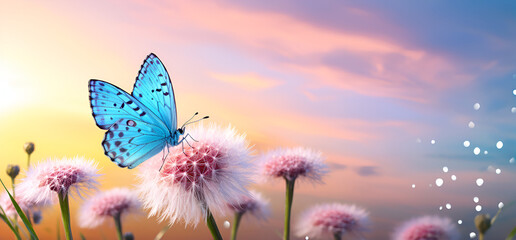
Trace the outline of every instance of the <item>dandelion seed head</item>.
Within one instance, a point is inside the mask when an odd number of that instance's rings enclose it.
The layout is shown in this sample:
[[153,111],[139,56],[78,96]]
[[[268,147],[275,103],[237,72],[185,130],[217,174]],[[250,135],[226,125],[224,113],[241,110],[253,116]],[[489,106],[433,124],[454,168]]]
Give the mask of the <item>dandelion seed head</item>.
[[280,178],[284,178],[289,180],[293,180],[300,178],[315,182],[320,182],[322,177],[327,171],[327,167],[323,160],[321,153],[307,148],[297,147],[298,148],[280,149],[271,151],[262,156],[260,167],[261,176],[265,179]]
[[444,240],[459,240],[459,232],[455,223],[453,223],[451,219],[434,216],[424,216],[422,217],[416,218],[408,221],[402,224],[395,232],[393,236],[393,240],[419,240],[423,239]]
[[132,190],[125,188],[116,188],[103,192],[101,192],[89,199],[85,201],[80,210],[79,215],[79,223],[81,227],[88,228],[93,228],[99,226],[106,220],[118,215],[124,216],[128,213],[134,212],[138,212],[140,206],[140,202],[137,195]]
[[243,196],[234,202],[228,203],[228,207],[232,212],[236,212],[244,214],[245,213],[249,213],[255,217],[260,220],[264,220],[270,215],[269,206],[269,201],[263,198],[260,193],[252,190],[249,190],[250,196]]
[[325,204],[317,205],[305,211],[301,216],[297,224],[297,235],[301,237],[306,236],[310,236],[310,238],[317,238],[330,237],[337,233],[343,236],[346,235],[351,237],[360,238],[362,237],[363,233],[369,231],[371,225],[368,212],[364,209],[353,205],[334,203],[332,204]]
[[[163,161],[161,153],[148,160],[139,167],[139,177],[141,181],[137,189],[140,194],[144,207],[149,210],[149,216],[157,215],[161,221],[167,219],[172,224],[181,219],[187,224],[196,225],[206,214],[207,207],[215,214],[223,214],[227,208],[226,203],[236,201],[243,195],[250,195],[244,187],[250,183],[251,170],[250,163],[250,150],[244,135],[237,134],[236,130],[232,127],[222,128],[216,125],[204,126],[200,124],[195,127],[189,129],[189,134],[199,141],[189,141],[191,147],[184,147],[185,155],[181,147],[173,147],[163,150],[171,152]],[[163,163],[162,171],[159,170]]]
[[98,183],[96,179],[99,175],[97,172],[97,164],[90,160],[86,160],[79,157],[74,158],[52,159],[34,165],[27,171],[26,176],[17,187],[17,190],[24,192],[23,196],[27,201],[42,202],[46,202],[51,201],[56,193],[67,194],[71,194],[71,196],[77,196],[81,197],[90,190],[95,190]]

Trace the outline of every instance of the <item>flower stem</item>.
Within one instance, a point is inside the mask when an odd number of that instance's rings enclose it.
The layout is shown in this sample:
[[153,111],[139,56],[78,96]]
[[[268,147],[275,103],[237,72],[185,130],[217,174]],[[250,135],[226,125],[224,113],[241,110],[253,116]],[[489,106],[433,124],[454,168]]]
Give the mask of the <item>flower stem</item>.
[[209,208],[206,207],[206,215],[207,213],[206,219],[207,225],[212,235],[214,240],[221,240],[223,239],[221,235],[214,219],[212,214],[209,209]]
[[285,214],[284,231],[284,235],[283,240],[289,240],[290,238],[290,222],[291,210],[292,206],[294,189],[295,179],[290,180],[286,179],[286,187]]
[[[15,197],[15,178],[11,177],[12,185],[12,195],[14,199]],[[14,217],[14,223],[17,223],[18,221],[18,217],[17,213]],[[17,231],[18,231],[18,224],[14,224],[16,225],[14,226]]]
[[234,222],[232,228],[231,236],[231,240],[236,240],[236,237],[237,233],[241,218],[242,218],[243,213],[241,212],[236,212],[234,218]]
[[333,234],[334,240],[341,240],[341,233],[340,232],[336,232]]
[[484,240],[484,234],[479,232],[478,240]]
[[60,191],[58,194],[59,201],[61,210],[62,219],[65,232],[65,236],[67,240],[71,240],[73,239],[71,231],[70,216],[70,214],[68,196],[67,192]]
[[116,214],[112,217],[114,217],[115,224],[117,232],[117,235],[119,240],[123,240],[123,236],[121,220],[121,216],[120,214]]
[[27,167],[30,168],[30,158],[31,154],[28,154],[27,163]]

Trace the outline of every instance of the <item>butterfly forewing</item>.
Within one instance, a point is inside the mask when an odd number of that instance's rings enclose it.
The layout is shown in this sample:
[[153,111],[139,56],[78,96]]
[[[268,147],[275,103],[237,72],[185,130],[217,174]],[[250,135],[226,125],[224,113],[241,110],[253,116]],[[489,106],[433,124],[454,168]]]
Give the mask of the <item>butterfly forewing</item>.
[[166,144],[166,140],[170,137],[170,133],[166,129],[158,128],[153,125],[140,120],[126,119],[121,119],[112,125],[106,133],[102,144],[105,150],[105,154],[118,164],[121,167],[127,167],[132,168],[138,165],[142,162],[160,152]]
[[90,80],[89,84],[90,100],[93,116],[98,126],[102,129],[107,129],[122,118],[131,119],[139,119],[153,125],[160,127],[163,125],[162,121],[157,118],[155,114],[148,109],[145,105],[141,103],[132,96],[121,89],[109,83],[98,80]]
[[168,72],[167,71],[162,63],[157,56],[151,53],[145,60],[136,79],[132,95],[151,110],[155,115],[159,117],[166,126],[173,132],[177,127],[176,108],[173,89]]

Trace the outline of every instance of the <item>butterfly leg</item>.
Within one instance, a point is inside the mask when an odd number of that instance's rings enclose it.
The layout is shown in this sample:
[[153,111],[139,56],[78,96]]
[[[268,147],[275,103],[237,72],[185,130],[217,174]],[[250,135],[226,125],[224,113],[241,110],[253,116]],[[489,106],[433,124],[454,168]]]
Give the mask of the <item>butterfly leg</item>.
[[170,152],[168,147],[164,147],[167,149],[167,153],[165,156],[164,150],[163,153],[162,164],[159,170],[159,172],[160,172],[165,162],[166,158],[167,156],[168,158],[168,156]]
[[192,137],[189,133],[187,133],[184,138],[190,137],[193,141],[198,142],[197,140]]

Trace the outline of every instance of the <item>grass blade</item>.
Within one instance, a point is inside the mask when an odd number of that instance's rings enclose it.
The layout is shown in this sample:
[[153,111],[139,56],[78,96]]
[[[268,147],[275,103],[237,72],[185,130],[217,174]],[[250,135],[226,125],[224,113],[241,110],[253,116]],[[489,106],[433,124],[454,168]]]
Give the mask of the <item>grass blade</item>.
[[507,237],[506,240],[512,240],[515,235],[516,235],[516,226]]
[[32,226],[32,225],[27,217],[19,206],[15,200],[9,192],[6,187],[2,180],[0,178],[0,183],[1,183],[8,194],[10,199],[18,214],[22,220],[31,236],[32,239],[36,239],[37,240],[39,239]]
[[11,229],[15,235],[18,240],[21,240],[21,237],[14,227],[11,222],[5,215],[5,214],[4,210],[0,207],[0,209],[2,212],[1,214],[0,212],[0,217]]
[[162,238],[169,229],[169,226],[168,225],[166,226],[158,233],[154,239],[155,240],[161,240]]

